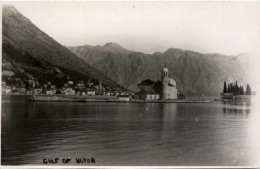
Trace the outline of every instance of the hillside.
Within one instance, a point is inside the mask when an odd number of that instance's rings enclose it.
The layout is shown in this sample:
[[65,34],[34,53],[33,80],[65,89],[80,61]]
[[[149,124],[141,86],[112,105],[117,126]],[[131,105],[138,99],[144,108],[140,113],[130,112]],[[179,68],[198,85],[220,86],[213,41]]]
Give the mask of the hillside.
[[9,85],[22,83],[27,80],[37,77],[40,83],[44,83],[47,81],[51,81],[55,84],[59,85],[69,79],[76,81],[90,78],[99,80],[101,78],[103,83],[112,86],[118,86],[115,82],[96,69],[73,54],[73,53],[50,37],[38,28],[28,19],[20,13],[12,6],[3,6],[2,11],[2,58],[3,67],[2,68],[2,78]]
[[120,48],[120,52],[111,49],[109,50],[107,45],[101,46],[91,46],[67,47],[76,55],[91,65],[93,65],[107,76],[116,81],[121,85],[133,91],[138,91],[137,84],[146,79],[149,78],[155,81],[160,79],[162,69],[165,65],[168,67],[170,75],[176,80],[178,90],[189,95],[219,95],[223,88],[223,82],[228,81],[232,82],[237,80],[240,84],[244,84],[248,82],[248,69],[243,65],[247,65],[245,60],[242,64],[238,58],[246,56],[227,56],[219,54],[203,54],[191,51],[187,51],[179,49],[171,48],[163,53],[157,52],[152,55],[139,52],[130,51],[117,44],[113,43],[118,48]]

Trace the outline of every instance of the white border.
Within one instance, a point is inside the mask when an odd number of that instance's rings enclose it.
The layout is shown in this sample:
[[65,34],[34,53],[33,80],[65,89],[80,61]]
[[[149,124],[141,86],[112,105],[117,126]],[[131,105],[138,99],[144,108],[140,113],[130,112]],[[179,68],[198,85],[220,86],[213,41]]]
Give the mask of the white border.
[[[41,168],[45,169],[54,168],[76,168],[74,169],[81,168],[107,168],[120,169],[122,168],[127,169],[134,168],[143,169],[150,168],[155,169],[160,168],[164,169],[173,168],[179,169],[188,168],[203,168],[201,169],[207,168],[211,169],[212,168],[256,168],[260,169],[260,166],[94,166],[89,166],[79,165],[75,166],[71,165],[39,165],[2,165],[1,162],[1,155],[2,151],[0,151],[0,169],[17,169],[21,168],[22,169],[27,168],[25,169]],[[104,2],[157,2],[155,1],[160,2],[160,1],[165,2],[257,2],[257,6],[258,5],[260,4],[260,0],[73,0],[21,0],[0,0],[1,7],[0,12],[0,27],[2,31],[2,5],[7,2],[82,2],[80,1],[87,2],[91,2],[95,1]],[[2,32],[0,35],[1,42],[0,43],[0,58],[1,60],[0,65],[2,68]],[[2,87],[0,84],[0,92],[2,93]],[[2,95],[1,93],[0,95],[0,99],[2,102]],[[0,150],[1,148],[1,139],[0,137]],[[2,74],[2,69],[0,69],[0,73]],[[1,106],[0,104],[0,115],[1,113]],[[0,117],[0,126],[1,124],[1,115]],[[3,127],[0,127],[0,135],[1,133],[1,128]],[[1,77],[0,82],[2,82],[2,78]],[[259,30],[260,32],[260,27]]]

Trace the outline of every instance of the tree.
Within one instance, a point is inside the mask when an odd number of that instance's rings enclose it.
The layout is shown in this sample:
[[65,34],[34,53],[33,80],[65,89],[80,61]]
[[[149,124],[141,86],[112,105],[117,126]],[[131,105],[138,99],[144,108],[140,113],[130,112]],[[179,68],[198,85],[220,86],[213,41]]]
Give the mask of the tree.
[[233,83],[230,83],[230,92],[228,93],[234,93],[234,90]]
[[227,89],[226,80],[224,83],[223,93],[227,93]]
[[237,95],[238,93],[238,87],[237,80],[235,84],[234,94]]
[[242,85],[241,88],[241,94],[244,95],[244,89]]
[[230,83],[229,85],[228,83],[227,93],[230,93],[231,91]]
[[246,95],[251,95],[251,88],[249,84],[247,84],[246,91]]

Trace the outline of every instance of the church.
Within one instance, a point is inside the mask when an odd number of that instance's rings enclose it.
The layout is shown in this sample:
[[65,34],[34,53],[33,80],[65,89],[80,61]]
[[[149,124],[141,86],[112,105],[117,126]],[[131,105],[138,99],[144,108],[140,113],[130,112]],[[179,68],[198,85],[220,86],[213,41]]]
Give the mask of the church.
[[136,92],[136,97],[137,99],[148,100],[158,100],[158,99],[162,100],[173,99],[177,99],[177,92],[176,83],[174,79],[169,77],[168,69],[165,66],[162,71],[161,77],[161,81],[159,81],[155,82],[149,79],[143,81],[139,84],[137,85],[140,89],[140,90],[137,94]]
[[177,99],[177,92],[176,83],[174,79],[169,77],[168,69],[166,67],[164,68],[163,69],[161,77],[162,87],[162,88],[161,92],[160,97],[161,100],[172,99]]

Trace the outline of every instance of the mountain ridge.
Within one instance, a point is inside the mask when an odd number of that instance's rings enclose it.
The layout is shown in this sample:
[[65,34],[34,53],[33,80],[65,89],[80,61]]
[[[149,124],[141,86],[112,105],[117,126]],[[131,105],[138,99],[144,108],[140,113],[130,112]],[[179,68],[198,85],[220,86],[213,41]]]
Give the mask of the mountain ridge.
[[137,84],[146,79],[150,79],[155,81],[160,80],[161,72],[162,68],[166,65],[168,67],[169,73],[175,80],[177,84],[177,89],[187,95],[219,95],[222,89],[224,81],[237,81],[243,84],[248,82],[247,76],[250,69],[247,67],[249,58],[244,54],[234,56],[230,56],[219,54],[204,54],[192,51],[175,48],[170,48],[164,52],[157,52],[153,54],[146,54],[141,52],[129,50],[114,42],[109,42],[102,46],[98,45],[94,46],[89,45],[85,45],[77,47],[65,47],[46,34],[37,27],[27,18],[22,15],[13,7],[3,7],[3,33],[2,68],[3,72],[2,76],[3,80],[11,82],[18,80],[28,79],[32,77],[40,76],[43,84],[46,80],[63,81],[70,79],[78,80],[84,78],[98,79],[102,78],[102,82],[115,86],[119,85],[132,91],[138,91]]
[[247,83],[247,76],[248,72],[246,67],[242,63],[238,62],[235,58],[241,55],[225,55],[216,53],[208,54],[204,54],[197,52],[175,48],[170,48],[164,52],[156,52],[153,54],[146,54],[137,51],[129,53],[106,53],[103,49],[99,50],[94,48],[81,47],[81,50],[77,47],[68,47],[71,51],[86,62],[96,66],[98,69],[112,79],[116,81],[121,85],[133,91],[138,91],[137,84],[144,80],[149,78],[155,81],[160,80],[161,69],[165,66],[167,66],[171,75],[177,81],[177,89],[182,92],[189,95],[220,95],[224,81],[238,81],[244,84]]
[[[48,64],[51,65],[48,69],[55,69],[55,67],[65,70],[63,80],[67,77],[68,78],[77,79],[76,75],[71,72],[76,72],[77,76],[79,76],[94,79],[98,79],[102,78],[103,83],[108,84],[114,86],[119,86],[114,81],[107,77],[101,72],[81,59],[79,58],[68,49],[56,41],[51,37],[42,31],[12,6],[8,5],[2,5],[2,39],[3,49],[2,53],[4,62],[16,67],[11,67],[8,71],[21,69],[26,75],[26,79],[32,76],[40,75],[43,80],[49,70],[45,70],[43,66],[42,69],[37,70],[37,68],[33,66],[29,67],[26,65],[29,63],[22,63],[21,60],[24,57],[29,61],[35,60],[40,66]],[[10,76],[2,75],[6,81],[13,81],[14,77]],[[17,60],[22,64],[15,63],[13,58],[17,58],[17,56],[22,58]],[[12,74],[19,74],[17,71]],[[36,72],[30,70],[30,68],[35,70]],[[13,54],[15,53],[19,54],[16,56]],[[59,80],[58,76],[55,80]],[[24,81],[24,80],[20,78],[20,81]],[[5,67],[2,68],[5,70]]]

